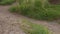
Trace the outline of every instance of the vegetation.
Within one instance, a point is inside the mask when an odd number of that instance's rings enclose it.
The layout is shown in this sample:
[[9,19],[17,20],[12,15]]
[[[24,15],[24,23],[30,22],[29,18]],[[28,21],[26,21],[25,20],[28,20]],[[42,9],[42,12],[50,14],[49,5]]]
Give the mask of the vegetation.
[[36,24],[34,23],[29,22],[31,21],[24,20],[23,23],[20,24],[21,29],[27,34],[52,34],[48,29],[48,28],[43,26],[43,25]]
[[12,4],[15,0],[0,0],[0,5],[8,5]]
[[12,12],[18,12],[17,7],[15,6],[11,6],[13,7],[10,7],[9,11]]
[[[15,12],[30,17],[30,18],[39,19],[39,20],[55,20],[55,19],[59,19],[60,18],[60,13],[59,12],[60,12],[60,5],[52,5],[48,2],[48,0],[44,0],[42,1],[42,0],[28,0],[28,1],[27,0],[22,0],[22,1],[20,0],[19,6],[18,6],[19,8],[16,7],[13,7],[10,9],[11,10],[11,12]],[[15,8],[16,10],[14,10]],[[17,10],[17,11],[16,11]]]

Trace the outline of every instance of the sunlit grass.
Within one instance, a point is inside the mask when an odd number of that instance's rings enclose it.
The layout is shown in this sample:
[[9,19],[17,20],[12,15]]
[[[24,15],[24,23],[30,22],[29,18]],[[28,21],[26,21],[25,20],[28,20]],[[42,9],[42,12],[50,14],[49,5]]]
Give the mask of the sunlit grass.
[[24,32],[27,34],[52,34],[51,31],[48,30],[48,28],[42,25],[36,24],[26,20],[23,20],[21,24],[20,23],[20,27],[23,31]]

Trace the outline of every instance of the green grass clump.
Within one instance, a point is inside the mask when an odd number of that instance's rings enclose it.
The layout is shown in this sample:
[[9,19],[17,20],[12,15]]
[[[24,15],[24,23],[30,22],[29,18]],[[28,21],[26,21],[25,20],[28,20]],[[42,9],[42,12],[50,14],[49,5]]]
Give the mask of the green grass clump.
[[[16,12],[29,17],[32,18],[42,20],[52,20],[59,19],[60,17],[60,7],[59,9],[60,5],[59,6],[55,5],[50,5],[48,2],[48,0],[45,1],[45,0],[44,1],[40,0],[27,0],[29,1],[23,0],[24,1],[20,2],[20,4],[19,8],[13,8],[16,9],[21,9],[17,11]],[[12,11],[14,12],[13,9]]]
[[49,28],[45,27],[42,25],[37,24],[29,22],[29,21],[24,20],[20,25],[20,28],[27,34],[51,34],[51,32],[47,29]]
[[13,6],[9,8],[9,11],[13,13],[13,12],[17,12],[17,7],[15,6]]
[[0,5],[8,5],[12,4],[15,0],[1,0],[0,3]]

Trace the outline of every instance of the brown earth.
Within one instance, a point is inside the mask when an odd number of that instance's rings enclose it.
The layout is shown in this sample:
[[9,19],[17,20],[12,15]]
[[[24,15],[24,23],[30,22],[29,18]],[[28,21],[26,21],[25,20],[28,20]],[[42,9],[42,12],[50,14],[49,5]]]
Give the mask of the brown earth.
[[48,1],[52,4],[60,4],[60,0],[50,0]]

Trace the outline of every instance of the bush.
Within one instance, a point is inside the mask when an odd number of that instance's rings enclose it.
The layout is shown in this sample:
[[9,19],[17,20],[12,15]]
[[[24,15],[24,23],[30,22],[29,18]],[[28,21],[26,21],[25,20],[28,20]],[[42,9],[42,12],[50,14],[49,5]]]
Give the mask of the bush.
[[29,21],[24,20],[23,23],[20,24],[20,28],[27,34],[52,34],[51,31],[49,31],[47,27],[45,27],[42,25],[37,24],[33,23],[32,23]]
[[[59,19],[60,17],[60,12],[59,14],[60,10],[58,7],[58,6],[53,6],[51,5],[50,7],[48,3],[44,3],[44,4],[43,6],[42,1],[38,0],[33,0],[35,1],[30,0],[27,2],[25,1],[27,0],[23,1],[20,3],[19,9],[21,10],[17,11],[19,14],[19,11],[21,15],[22,14],[31,18],[42,20],[50,20]],[[47,1],[46,0],[46,2],[47,2]],[[59,7],[60,7],[60,6],[59,6]]]
[[8,5],[12,4],[15,0],[1,0],[0,3],[0,5]]

